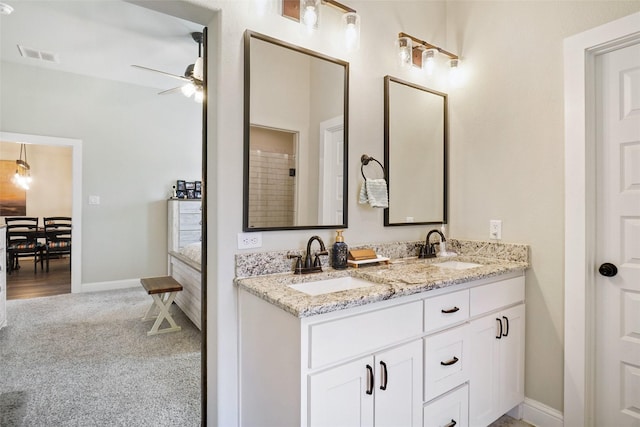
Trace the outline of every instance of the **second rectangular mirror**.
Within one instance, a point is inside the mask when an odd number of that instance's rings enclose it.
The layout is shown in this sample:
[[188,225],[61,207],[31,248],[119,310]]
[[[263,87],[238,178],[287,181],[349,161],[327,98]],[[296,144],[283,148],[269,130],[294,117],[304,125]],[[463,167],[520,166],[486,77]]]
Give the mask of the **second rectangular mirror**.
[[388,175],[389,197],[389,208],[385,209],[384,226],[441,223],[447,222],[447,211],[446,149],[447,143],[447,95],[386,75],[384,82],[384,119],[385,168]]

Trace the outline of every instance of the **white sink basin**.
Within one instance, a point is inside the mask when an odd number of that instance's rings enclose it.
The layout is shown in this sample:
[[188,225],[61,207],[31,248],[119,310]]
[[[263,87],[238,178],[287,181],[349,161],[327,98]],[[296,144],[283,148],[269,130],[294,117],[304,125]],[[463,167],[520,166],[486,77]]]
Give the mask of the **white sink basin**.
[[467,262],[455,261],[445,261],[447,262],[435,263],[433,265],[440,268],[444,268],[458,270],[462,270],[474,268],[483,266],[480,264]]
[[291,285],[287,285],[291,288],[300,292],[313,296],[354,289],[373,286],[373,282],[366,281],[361,279],[347,276],[349,277],[343,277],[318,281],[308,282]]

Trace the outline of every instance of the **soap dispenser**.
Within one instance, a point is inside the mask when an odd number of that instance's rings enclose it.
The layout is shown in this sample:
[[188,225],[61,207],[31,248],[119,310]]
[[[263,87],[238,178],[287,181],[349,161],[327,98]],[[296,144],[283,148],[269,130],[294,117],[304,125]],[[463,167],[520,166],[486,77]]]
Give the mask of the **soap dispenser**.
[[337,236],[336,234],[335,242],[332,249],[332,265],[334,269],[343,269],[347,267],[347,260],[348,246],[344,241],[343,230],[336,230]]

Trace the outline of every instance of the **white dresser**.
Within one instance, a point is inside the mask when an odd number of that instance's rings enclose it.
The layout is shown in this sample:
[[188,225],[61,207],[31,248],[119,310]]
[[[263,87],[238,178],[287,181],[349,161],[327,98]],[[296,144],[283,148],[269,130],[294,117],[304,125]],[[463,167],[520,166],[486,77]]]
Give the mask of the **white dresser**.
[[4,327],[7,323],[6,308],[6,294],[7,296],[6,287],[6,226],[0,226],[0,295],[0,328]]
[[202,201],[199,199],[170,199],[168,202],[168,251],[176,251],[192,243],[201,242],[202,232]]

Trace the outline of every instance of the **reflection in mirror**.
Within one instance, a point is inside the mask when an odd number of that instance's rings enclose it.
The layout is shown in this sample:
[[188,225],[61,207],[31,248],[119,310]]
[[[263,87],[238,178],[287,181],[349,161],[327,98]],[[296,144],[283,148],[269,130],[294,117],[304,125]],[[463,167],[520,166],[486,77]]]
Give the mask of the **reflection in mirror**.
[[446,153],[447,139],[447,95],[388,76],[385,76],[385,166],[388,175],[389,197],[389,208],[385,210],[384,226],[438,223],[446,223],[447,211]]
[[244,196],[243,229],[249,231],[307,228],[334,228],[347,226],[347,203],[343,195],[347,194],[346,170],[347,160],[348,63],[253,32],[245,31],[245,111]]

